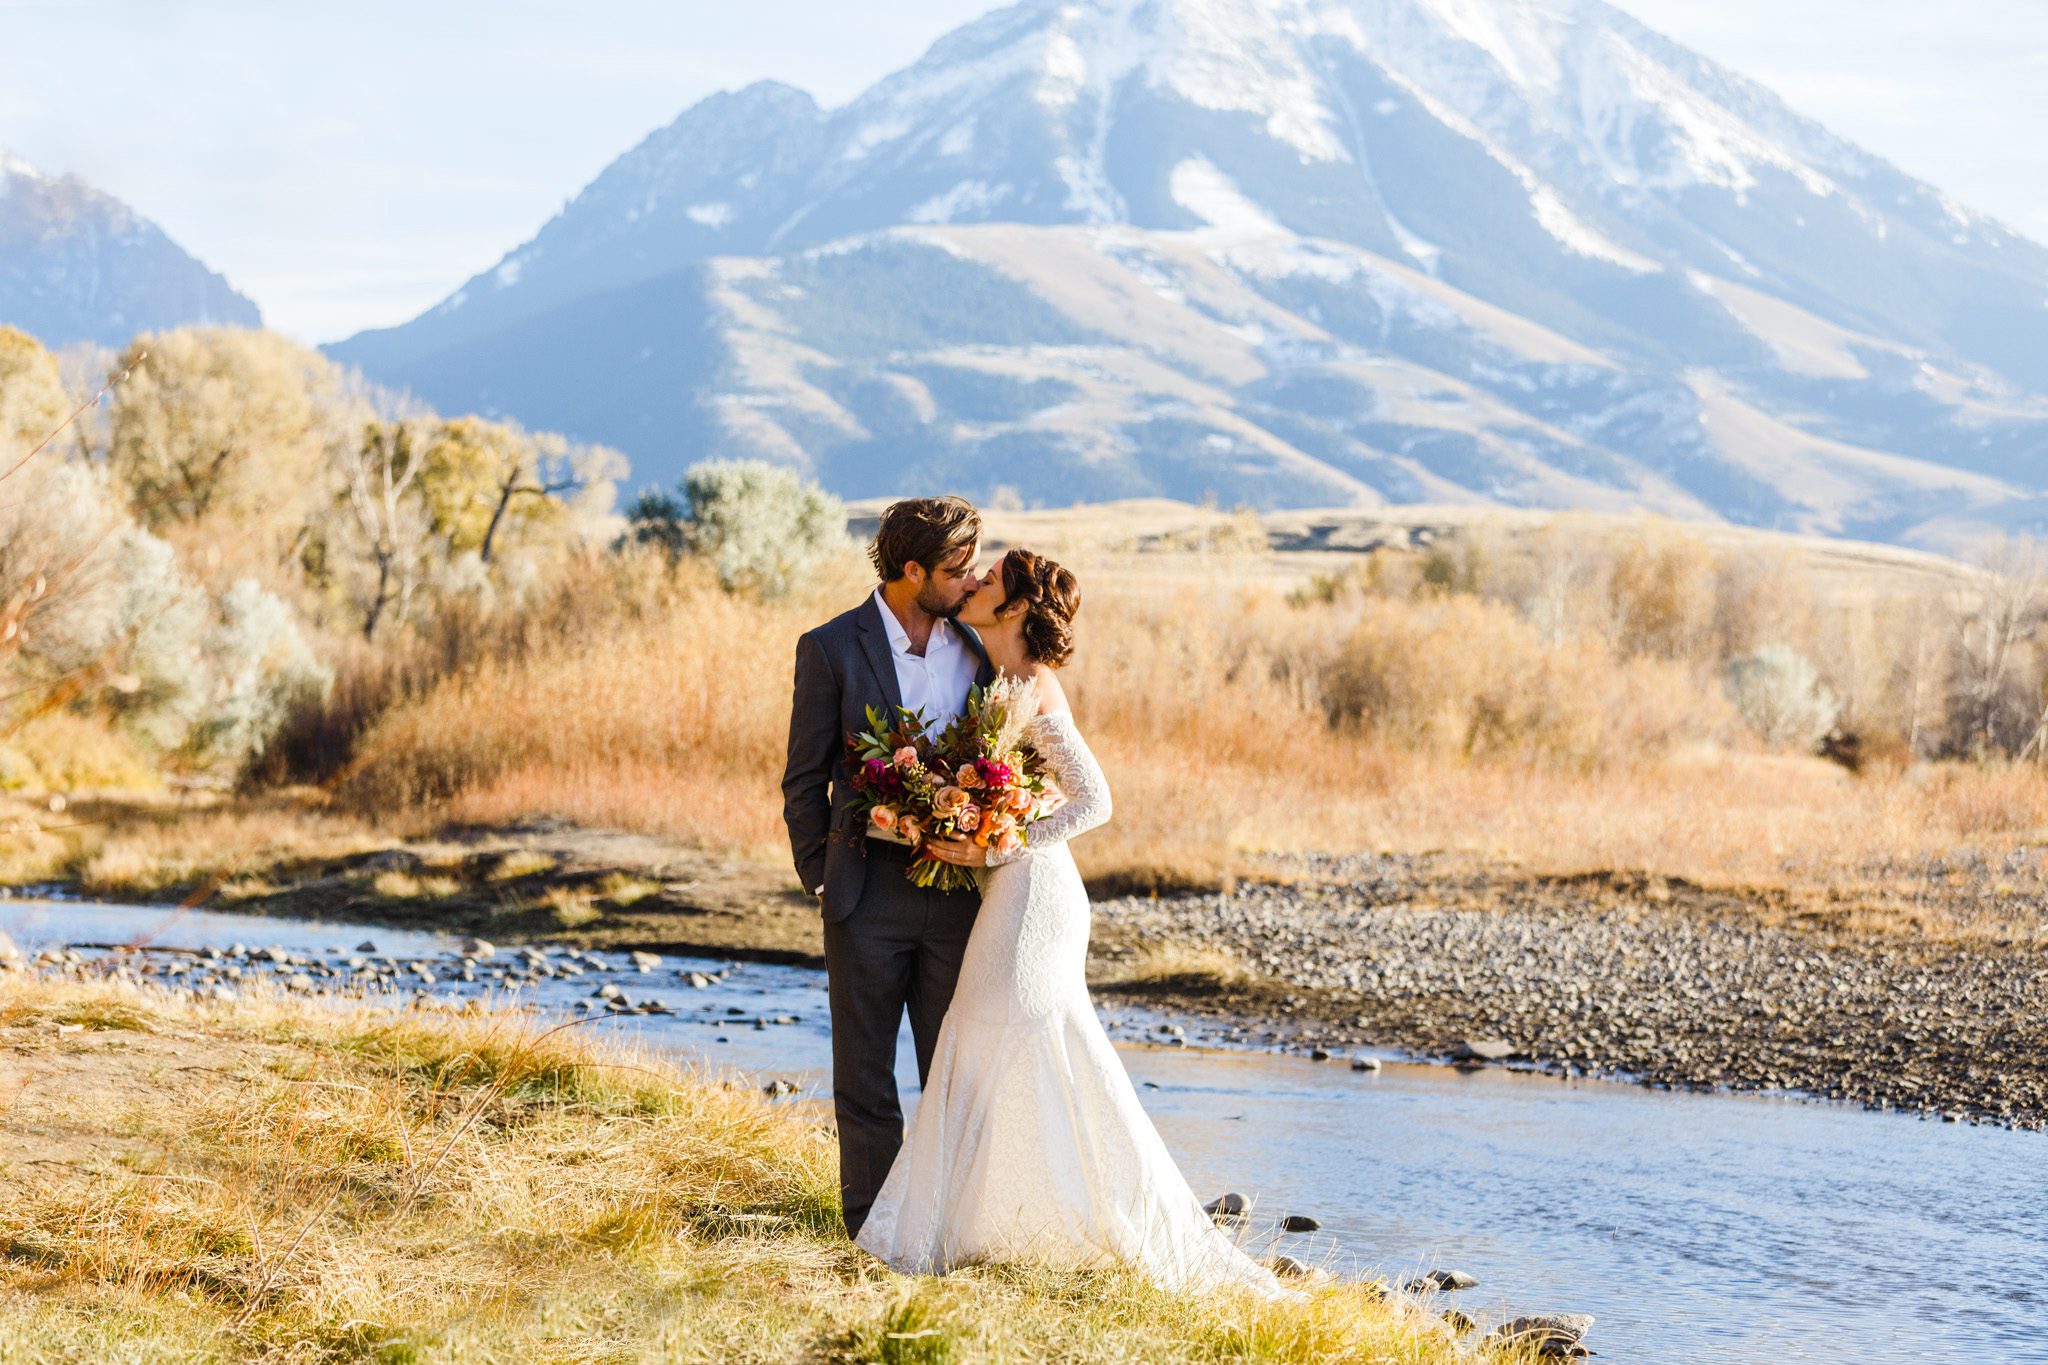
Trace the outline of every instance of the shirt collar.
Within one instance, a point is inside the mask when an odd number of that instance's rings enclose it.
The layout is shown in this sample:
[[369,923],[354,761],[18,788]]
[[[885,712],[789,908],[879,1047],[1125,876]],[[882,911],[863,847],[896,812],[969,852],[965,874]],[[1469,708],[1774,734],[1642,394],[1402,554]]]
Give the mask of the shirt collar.
[[[911,642],[906,630],[885,599],[882,590],[878,587],[873,598],[882,618],[892,651],[901,654],[910,654]],[[956,638],[949,622],[941,618],[935,621],[933,630],[927,644],[926,657],[952,647]]]

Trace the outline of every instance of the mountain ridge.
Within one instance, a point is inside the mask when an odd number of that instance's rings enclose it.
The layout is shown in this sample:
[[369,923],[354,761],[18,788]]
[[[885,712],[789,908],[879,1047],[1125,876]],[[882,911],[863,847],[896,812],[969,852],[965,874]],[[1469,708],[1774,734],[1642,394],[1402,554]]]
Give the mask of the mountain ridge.
[[[701,101],[618,159],[532,238],[420,319],[330,348],[386,383],[431,379],[433,401],[538,411],[590,438],[622,440],[647,477],[666,478],[696,454],[763,454],[856,490],[1000,460],[1027,501],[1096,488],[1180,497],[1244,487],[1270,506],[1439,492],[1486,501],[1592,497],[1585,480],[1735,521],[1906,536],[1939,521],[1944,539],[2038,516],[2048,406],[2048,251],[1803,118],[1770,91],[1677,45],[1599,0],[1094,0],[1027,0],[954,29],[914,62],[833,111],[773,81]],[[507,365],[549,387],[525,351],[549,336],[557,353],[622,328],[601,346],[688,417],[665,438],[555,392],[505,393],[488,368]],[[1049,409],[986,421],[972,415],[1003,367],[1007,382],[1085,392],[1092,432]],[[1364,363],[1417,367],[1406,383],[1471,389],[1465,409],[1401,401]],[[679,336],[630,297],[656,284],[701,330]],[[982,301],[970,318],[918,296],[937,287]],[[1052,257],[1103,292],[1089,298],[1033,263]],[[1070,349],[1114,332],[1119,353],[1081,361]],[[1145,312],[1164,333],[1115,326],[1114,309]],[[1717,420],[1753,443],[1735,450],[1712,429]]]
[[190,255],[151,220],[75,175],[47,176],[25,159],[0,148],[0,323],[17,326],[56,346],[81,341],[117,348],[137,333],[192,323],[261,326],[260,310],[221,276]]

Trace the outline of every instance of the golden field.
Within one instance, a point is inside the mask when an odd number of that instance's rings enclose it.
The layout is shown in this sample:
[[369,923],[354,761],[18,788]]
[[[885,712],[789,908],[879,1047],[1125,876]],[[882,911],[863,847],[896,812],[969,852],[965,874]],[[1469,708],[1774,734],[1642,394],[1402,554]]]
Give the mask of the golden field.
[[[1790,551],[1715,550],[1686,531],[1652,523],[1562,522],[1582,558],[1608,557],[1603,573],[1566,581],[1547,624],[1500,596],[1427,579],[1492,552],[1501,575],[1532,570],[1468,537],[1465,551],[1325,557],[1307,573],[1284,555],[1234,542],[1228,517],[1209,536],[1158,549],[1027,516],[1021,529],[994,523],[995,543],[1028,534],[1075,565],[1085,585],[1078,654],[1065,680],[1079,716],[1113,781],[1118,817],[1078,852],[1097,886],[1203,886],[1245,872],[1266,851],[1461,851],[1541,872],[1625,869],[1716,884],[1852,877],[1871,864],[2033,840],[2048,826],[2048,777],[2031,762],[1907,759],[1904,731],[1939,724],[1931,703],[1905,716],[1896,620],[1936,606],[1955,586],[1901,553],[1883,593],[1841,591],[1879,576],[1838,574],[1827,592]],[[852,556],[796,593],[764,604],[727,595],[683,575],[651,588],[612,578],[567,586],[550,636],[492,649],[374,721],[335,787],[339,801],[359,813],[494,822],[538,813],[671,835],[771,863],[785,857],[778,786],[794,637],[871,589]],[[1867,760],[1859,772],[1805,753],[1768,751],[1732,711],[1718,682],[1718,658],[1787,636],[1819,655],[1843,692]]]
[[[1117,818],[1076,850],[1097,891],[1200,888],[1283,871],[1261,855],[1304,851],[1446,853],[1513,875],[1629,874],[1758,892],[1868,892],[1963,849],[1992,855],[2038,842],[2048,828],[2048,770],[1990,747],[1973,756],[1972,704],[2007,729],[2039,707],[2043,659],[2030,622],[2007,643],[1996,695],[1972,680],[1972,629],[1995,594],[1990,576],[1957,563],[1888,548],[1586,515],[1268,516],[1142,505],[990,516],[987,554],[1024,541],[1068,561],[1085,584],[1077,655],[1065,678],[1078,715],[1113,781]],[[0,875],[138,896],[467,825],[502,826],[539,817],[651,835],[772,870],[787,862],[778,791],[794,639],[873,588],[854,546],[785,595],[767,599],[723,590],[699,565],[631,552],[588,552],[509,610],[442,613],[408,645],[346,653],[330,700],[296,718],[253,777],[255,794],[224,801],[163,798],[114,819],[17,818]],[[1730,702],[1721,681],[1729,659],[1779,643],[1812,660],[1837,711],[1838,762],[1802,744],[1769,747]],[[1973,915],[1919,899],[1911,924],[1967,930]],[[1855,916],[1877,928],[1890,910]]]

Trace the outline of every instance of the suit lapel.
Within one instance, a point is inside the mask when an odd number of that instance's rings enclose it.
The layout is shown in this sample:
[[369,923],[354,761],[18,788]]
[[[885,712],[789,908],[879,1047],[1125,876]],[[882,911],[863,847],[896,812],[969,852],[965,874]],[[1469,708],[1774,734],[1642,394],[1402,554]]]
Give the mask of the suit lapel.
[[996,680],[997,672],[988,655],[985,646],[974,629],[955,620],[951,623],[953,628],[967,643],[979,661],[975,685],[986,688]]
[[892,726],[903,703],[888,636],[880,615],[883,605],[871,597],[864,610],[857,617],[858,633],[863,651],[887,702],[885,721]]

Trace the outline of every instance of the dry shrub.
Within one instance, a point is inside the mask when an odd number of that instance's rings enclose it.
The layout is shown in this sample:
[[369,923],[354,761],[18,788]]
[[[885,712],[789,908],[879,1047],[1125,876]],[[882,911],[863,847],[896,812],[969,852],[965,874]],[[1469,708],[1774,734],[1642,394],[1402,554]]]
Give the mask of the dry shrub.
[[365,737],[339,793],[366,811],[446,806],[462,817],[481,820],[546,812],[601,824],[682,832],[711,846],[763,848],[780,836],[778,788],[795,638],[827,610],[814,593],[766,604],[728,593],[686,571],[646,610],[617,610],[617,596],[592,593],[615,608],[589,618],[560,617],[556,630],[529,623],[519,650],[494,649],[446,675],[417,700],[395,707]]
[[34,718],[0,742],[0,790],[46,793],[74,793],[82,791],[148,791],[162,786],[154,764],[142,754],[128,734],[98,718],[57,711]]
[[[1544,629],[1506,602],[1431,591],[1393,598],[1351,579],[1290,599],[1277,584],[1208,575],[1209,557],[1138,556],[1094,561],[1075,555],[1086,593],[1067,690],[1117,795],[1116,819],[1075,846],[1097,893],[1225,886],[1255,851],[1457,849],[1545,868],[1636,867],[1703,880],[1780,878],[1789,859],[1834,865],[1925,851],[2028,825],[2048,782],[2037,770],[1949,772],[1938,792],[1876,767],[1859,780],[1832,762],[1759,753],[1701,661],[1621,656],[1596,634]],[[422,694],[387,713],[366,736],[342,794],[362,811],[494,823],[540,814],[660,834],[778,864],[787,857],[779,794],[794,638],[870,590],[852,570],[822,576],[804,595],[762,604],[684,574],[649,596],[599,581],[561,596],[591,603],[587,618],[560,611],[518,628],[523,648],[476,650]],[[1636,612],[1665,634],[1726,629],[1689,608]],[[1691,583],[1690,558],[1652,558],[1643,581]]]
[[1536,760],[1583,772],[1656,758],[1681,739],[1710,735],[1724,720],[1723,710],[1679,666],[1641,657],[1619,664],[1600,641],[1580,636],[1547,643],[1534,626],[1502,604],[1461,595],[1406,602],[1367,598],[1343,647],[1324,665],[1324,690],[1329,717],[1394,745],[1445,755]]

